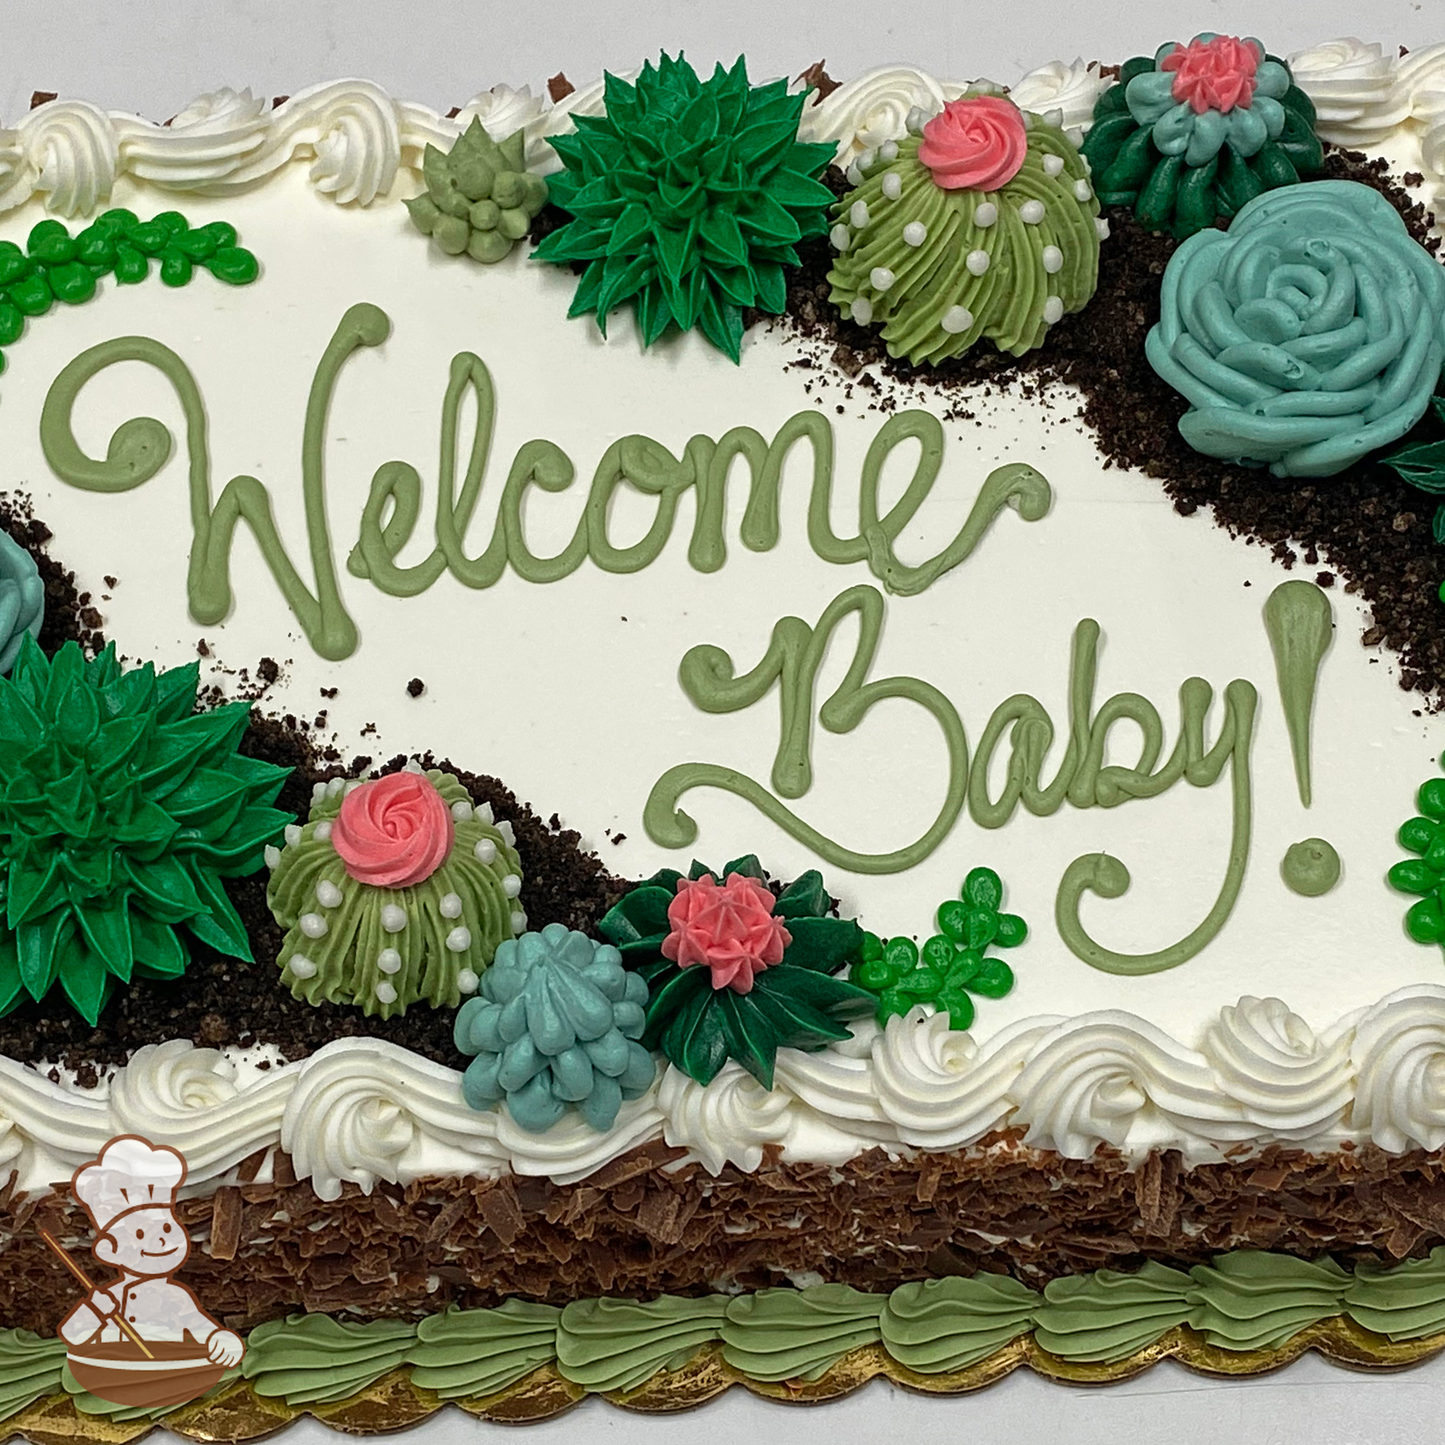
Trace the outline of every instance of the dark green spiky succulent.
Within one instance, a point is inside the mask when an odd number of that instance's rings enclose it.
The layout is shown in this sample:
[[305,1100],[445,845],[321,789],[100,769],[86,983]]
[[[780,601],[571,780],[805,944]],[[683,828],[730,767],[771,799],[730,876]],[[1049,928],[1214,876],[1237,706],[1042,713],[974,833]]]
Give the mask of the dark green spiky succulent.
[[476,117],[447,153],[427,144],[422,164],[426,191],[405,203],[413,222],[445,255],[465,254],[486,265],[505,259],[516,242],[527,234],[532,220],[548,201],[548,184],[544,178],[527,172],[524,153],[525,137],[520,129],[498,144],[492,140]]
[[49,660],[27,635],[11,676],[0,683],[0,1015],[16,1007],[26,994],[39,1001],[58,983],[80,1015],[94,1024],[112,987],[135,976],[169,978],[183,973],[190,954],[178,926],[225,955],[251,958],[246,932],[219,880],[259,869],[265,848],[292,818],[270,806],[289,771],[237,753],[250,705],[239,702],[196,713],[197,663],[157,674],[151,664],[123,673],[112,646],[89,662],[72,641]]
[[684,874],[665,868],[624,896],[599,922],[599,930],[621,953],[624,964],[644,977],[649,989],[643,1047],[660,1050],[679,1069],[706,1086],[731,1057],[767,1088],[772,1089],[776,1054],[780,1046],[812,1051],[850,1036],[845,1021],[873,1011],[874,996],[832,974],[859,961],[864,934],[855,920],[831,916],[832,901],[817,870],[807,871],[772,899],[766,887],[767,876],[755,855],[731,861],[718,874],[695,861],[687,878],[693,880],[755,879],[787,933],[780,961],[757,968],[746,991],[720,985],[707,967],[682,965],[676,949],[664,947],[676,928],[671,913]]
[[787,301],[783,266],[799,264],[795,243],[825,234],[832,193],[817,179],[835,153],[832,144],[800,144],[797,134],[804,95],[789,95],[785,80],[750,88],[743,58],[702,82],[684,58],[663,56],[656,67],[648,63],[634,85],[607,75],[603,117],[576,116],[576,133],[550,139],[566,170],[550,180],[551,200],[576,218],[549,235],[532,255],[550,262],[586,264],[568,315],[594,313],[603,335],[610,312],[631,301],[644,347],[653,343],[672,326],[685,330],[696,326],[735,362],[739,360],[743,307],[779,314]]

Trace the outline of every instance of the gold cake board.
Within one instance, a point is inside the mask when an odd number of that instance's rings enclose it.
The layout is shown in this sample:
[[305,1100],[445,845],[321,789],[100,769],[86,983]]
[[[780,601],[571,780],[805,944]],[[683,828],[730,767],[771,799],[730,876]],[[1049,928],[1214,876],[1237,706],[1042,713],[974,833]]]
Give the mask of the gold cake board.
[[[600,1397],[622,1408],[651,1414],[694,1409],[736,1386],[786,1404],[816,1404],[841,1398],[879,1377],[922,1395],[962,1395],[986,1387],[1021,1367],[1059,1383],[1094,1387],[1130,1378],[1169,1358],[1200,1374],[1224,1377],[1259,1375],[1282,1368],[1312,1349],[1344,1367],[1370,1371],[1402,1370],[1445,1350],[1445,1333],[1396,1344],[1341,1317],[1311,1325],[1278,1348],[1245,1352],[1227,1351],[1211,1345],[1189,1327],[1176,1327],[1148,1347],[1111,1364],[1070,1362],[1046,1353],[1027,1335],[962,1371],[924,1376],[901,1367],[878,1344],[849,1352],[816,1381],[760,1382],[744,1375],[723,1360],[720,1345],[707,1345],[682,1369],[659,1375],[632,1392],[604,1392]],[[159,1426],[196,1442],[245,1442],[271,1435],[305,1414],[351,1435],[402,1430],[450,1404],[488,1422],[519,1424],[556,1417],[590,1394],[547,1366],[493,1395],[444,1401],[433,1392],[414,1386],[406,1369],[400,1367],[348,1399],[334,1404],[294,1408],[279,1399],[258,1396],[248,1381],[237,1381],[209,1398],[170,1412],[163,1420],[119,1421],[78,1411],[67,1394],[48,1396],[5,1422],[0,1440],[21,1436],[37,1445],[127,1445]]]

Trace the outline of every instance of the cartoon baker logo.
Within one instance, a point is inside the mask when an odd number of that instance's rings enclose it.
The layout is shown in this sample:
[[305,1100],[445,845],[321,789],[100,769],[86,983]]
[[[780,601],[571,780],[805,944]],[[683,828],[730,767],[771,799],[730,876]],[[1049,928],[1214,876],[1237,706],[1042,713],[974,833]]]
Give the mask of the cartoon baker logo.
[[189,1288],[171,1279],[190,1255],[190,1240],[173,1207],[188,1168],[181,1153],[131,1134],[107,1142],[97,1159],[75,1171],[71,1191],[92,1220],[97,1236],[91,1250],[96,1260],[117,1274],[98,1286],[49,1233],[44,1238],[88,1293],[61,1322],[58,1333],[67,1345],[67,1362],[77,1382],[96,1396],[116,1404],[149,1408],[181,1404],[200,1396],[242,1359],[243,1340],[204,1313]]

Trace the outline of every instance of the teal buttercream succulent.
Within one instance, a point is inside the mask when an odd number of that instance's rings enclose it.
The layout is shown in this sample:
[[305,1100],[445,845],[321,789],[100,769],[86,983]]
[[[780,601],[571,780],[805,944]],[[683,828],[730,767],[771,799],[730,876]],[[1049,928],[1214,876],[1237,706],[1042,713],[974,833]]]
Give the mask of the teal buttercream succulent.
[[1168,263],[1161,292],[1160,319],[1147,336],[1146,353],[1152,368],[1191,403],[1178,428],[1196,452],[1240,464],[1269,467],[1276,476],[1328,477],[1406,434],[1427,411],[1445,355],[1445,269],[1411,237],[1395,208],[1374,189],[1354,182],[1321,181],[1262,195],[1242,209],[1227,232],[1206,230],[1183,242]]
[[455,1036],[459,1050],[474,1057],[463,1077],[463,1096],[477,1110],[495,1109],[504,1099],[514,1120],[525,1129],[540,1133],[554,1126],[572,1106],[589,1126],[601,1133],[614,1125],[623,1100],[639,1097],[653,1081],[656,1066],[651,1055],[638,1041],[644,1032],[647,989],[642,977],[625,969],[619,950],[553,922],[541,931],[502,943],[480,983],[480,994],[463,1005],[456,1017]]
[[797,242],[824,235],[832,193],[817,179],[834,155],[834,145],[800,143],[797,130],[805,95],[790,95],[784,79],[751,88],[744,59],[702,81],[683,57],[662,56],[658,65],[646,64],[634,85],[607,75],[604,116],[576,116],[576,133],[550,138],[566,170],[550,178],[550,200],[575,218],[548,236],[532,254],[535,259],[585,267],[568,315],[594,314],[604,336],[609,315],[622,304],[632,304],[643,346],[649,346],[671,328],[698,329],[735,362],[739,360],[744,307],[780,314],[787,298],[783,267],[798,264]]
[[45,591],[34,558],[0,526],[0,675],[10,672],[16,661],[24,638],[38,636],[43,619]]
[[972,995],[998,999],[1011,992],[1015,979],[1009,964],[987,952],[991,947],[1014,948],[1026,940],[1027,926],[1021,917],[1002,911],[1003,885],[997,873],[987,868],[975,868],[966,876],[959,898],[943,902],[936,912],[938,931],[919,948],[908,936],[885,940],[871,933],[865,935],[862,959],[851,971],[849,980],[878,997],[876,1015],[880,1024],[895,1016],[902,1016],[921,1003],[948,1014],[952,1028],[962,1030],[971,1027],[976,1014]]
[[222,887],[222,878],[250,874],[261,866],[264,848],[292,818],[270,806],[289,771],[238,753],[250,706],[239,702],[195,712],[198,664],[159,673],[150,665],[123,672],[112,646],[90,661],[72,641],[49,660],[26,634],[13,673],[0,687],[0,1014],[17,1006],[26,995],[40,1001],[57,983],[82,1017],[94,1024],[113,985],[138,977],[171,978],[184,972],[189,956],[182,930],[225,955],[251,959],[248,933]]

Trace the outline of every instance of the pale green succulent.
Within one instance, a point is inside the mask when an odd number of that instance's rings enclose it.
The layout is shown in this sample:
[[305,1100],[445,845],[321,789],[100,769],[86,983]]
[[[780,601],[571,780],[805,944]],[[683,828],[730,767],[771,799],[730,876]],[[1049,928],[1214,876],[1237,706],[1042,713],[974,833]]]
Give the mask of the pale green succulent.
[[476,117],[447,153],[429,144],[424,152],[423,173],[426,191],[406,203],[414,224],[446,255],[466,254],[476,261],[491,264],[504,259],[515,242],[528,235],[532,220],[548,201],[547,180],[525,170],[524,133],[519,130],[499,143],[493,141]]

